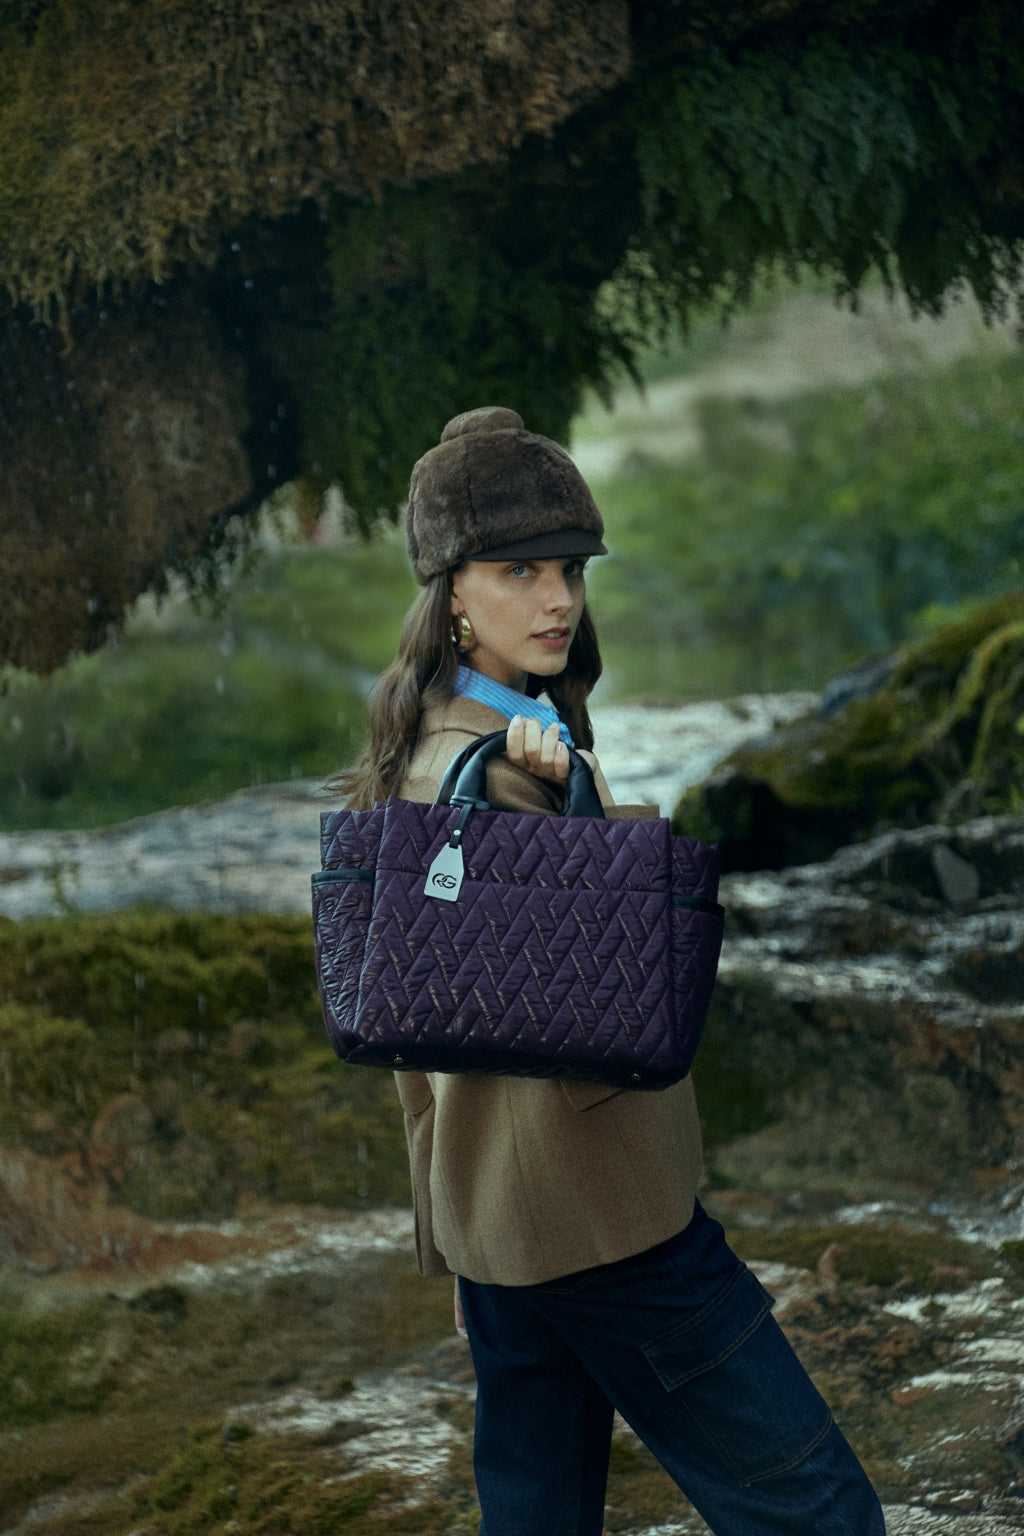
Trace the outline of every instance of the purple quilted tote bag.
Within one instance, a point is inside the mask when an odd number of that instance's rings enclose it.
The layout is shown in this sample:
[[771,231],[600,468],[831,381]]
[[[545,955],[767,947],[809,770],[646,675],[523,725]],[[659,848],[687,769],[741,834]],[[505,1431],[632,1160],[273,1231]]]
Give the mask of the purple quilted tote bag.
[[718,849],[670,833],[668,819],[604,819],[589,766],[573,752],[562,816],[491,810],[486,801],[486,762],[505,749],[505,731],[476,739],[453,760],[434,806],[393,798],[369,811],[334,811],[321,815],[322,870],[313,875],[313,912],[318,981],[328,1035],[338,1055],[347,1062],[399,1069],[539,1076],[559,1074],[640,1089],[660,1089],[686,1076],[695,1053],[713,990],[723,930],[723,910],[717,903]]

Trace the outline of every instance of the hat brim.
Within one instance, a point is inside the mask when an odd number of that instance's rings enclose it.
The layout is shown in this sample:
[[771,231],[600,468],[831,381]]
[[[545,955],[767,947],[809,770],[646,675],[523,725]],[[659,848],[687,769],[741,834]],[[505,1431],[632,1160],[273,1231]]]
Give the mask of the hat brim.
[[509,560],[549,559],[589,555],[605,555],[608,549],[594,533],[578,528],[568,528],[544,533],[484,551],[468,554],[467,559],[488,562],[497,562]]

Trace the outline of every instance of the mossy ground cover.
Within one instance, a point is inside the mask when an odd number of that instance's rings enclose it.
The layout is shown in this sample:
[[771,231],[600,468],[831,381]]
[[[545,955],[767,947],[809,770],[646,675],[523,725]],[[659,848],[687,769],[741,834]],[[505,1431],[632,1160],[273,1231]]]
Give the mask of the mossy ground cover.
[[[272,1211],[300,1211],[325,1230],[342,1213],[409,1201],[403,1135],[389,1074],[340,1068],[326,1046],[313,985],[309,925],[294,919],[192,917],[147,911],[0,925],[0,1092],[4,1135],[0,1155],[31,1154],[54,1172],[102,1185],[110,1211],[131,1210],[138,1220],[177,1218],[178,1262],[139,1260],[39,1273],[9,1257],[0,1303],[0,1511],[14,1530],[30,1510],[32,1536],[173,1536],[392,1530],[415,1536],[462,1536],[475,1530],[470,1403],[443,1385],[468,1369],[464,1353],[445,1368],[437,1353],[451,1334],[451,1284],[421,1281],[404,1246],[333,1256],[329,1247],[267,1254]],[[801,1203],[714,1185],[706,1195],[741,1255],[802,1277],[779,1315],[887,1498],[911,1497],[954,1479],[995,1498],[1013,1483],[1012,1452],[997,1441],[1014,1389],[979,1372],[957,1381],[967,1342],[992,1332],[979,1298],[1002,1298],[999,1328],[1007,1329],[1024,1285],[1024,1263],[1012,1242],[1001,1252],[957,1240],[941,1223],[841,1222],[834,1213],[849,1191],[819,1194],[820,1219],[792,1214]],[[426,1382],[425,1422],[444,1418],[454,1432],[444,1475],[427,1477],[360,1462],[354,1449],[365,1427],[336,1412],[355,1388],[396,1371]],[[627,1437],[616,1443],[608,1496],[608,1530],[622,1536],[664,1521],[689,1522],[686,1503],[645,1450]],[[222,1263],[182,1264],[193,1224],[233,1213],[234,1257]],[[327,1426],[314,1434],[262,1419],[259,1407],[296,1398],[323,1406]]]
[[[32,1530],[43,1536],[123,1536],[129,1528],[160,1536],[345,1530],[357,1536],[382,1528],[417,1536],[472,1533],[477,1519],[471,1471],[472,1403],[443,1384],[464,1378],[469,1365],[462,1346],[443,1342],[451,1333],[449,1284],[421,1281],[404,1252],[364,1257],[336,1272],[299,1267],[270,1279],[253,1266],[246,1279],[213,1276],[150,1289],[77,1287],[57,1278],[18,1281],[3,1296],[4,1340],[11,1315],[39,1358],[37,1400],[0,1426],[0,1508],[14,1521],[33,1508]],[[957,1314],[957,1302],[999,1279],[1010,1308],[1024,1285],[1003,1257],[956,1239],[936,1221],[931,1232],[907,1227],[765,1220],[728,1228],[733,1247],[758,1265],[766,1260],[791,1266],[780,1319],[888,1501],[911,1498],[950,1484],[996,1497],[1014,1482],[1013,1449],[999,1446],[998,1430],[1012,1406],[1013,1380],[993,1386],[982,1369],[963,1379],[964,1337],[988,1338],[980,1312],[973,1325]],[[351,1454],[367,1424],[331,1414],[358,1380],[376,1380],[395,1368],[427,1381],[423,1423],[442,1417],[453,1429],[444,1472],[427,1475],[369,1465]],[[692,1521],[686,1501],[642,1446],[626,1435],[613,1448],[606,1529],[622,1536],[660,1523]],[[285,1402],[298,1391],[323,1407],[324,1425],[312,1433],[268,1426],[252,1416],[252,1402]],[[3,1380],[11,1381],[10,1355],[3,1356]],[[98,1389],[90,1402],[82,1392],[91,1381]]]
[[906,1294],[916,1295],[958,1291],[1000,1273],[1017,1283],[1011,1267],[987,1247],[961,1240],[944,1231],[915,1231],[906,1227],[862,1224],[780,1224],[771,1228],[733,1231],[731,1244],[741,1257],[779,1262],[802,1269],[824,1270],[831,1281],[872,1288],[887,1299]]
[[113,916],[80,916],[0,925],[0,1098],[4,1145],[57,1161],[103,1183],[110,1198],[142,1216],[157,1218],[213,1218],[232,1214],[242,1196],[354,1208],[409,1199],[404,1141],[387,1074],[341,1067],[327,1044],[315,988],[311,927],[306,920],[282,917],[193,917],[135,910]]
[[358,1474],[350,1480],[328,1482],[330,1462],[321,1448],[299,1439],[264,1440],[251,1437],[242,1425],[227,1427],[217,1421],[190,1429],[185,1447],[158,1475],[140,1503],[154,1530],[170,1536],[191,1536],[198,1531],[244,1530],[255,1536],[289,1536],[297,1530],[312,1536],[334,1536],[338,1530],[358,1536],[393,1530],[407,1536],[451,1536],[474,1533],[478,1524],[471,1489],[462,1499],[440,1498],[408,1505],[416,1484],[383,1472]]
[[[251,1435],[237,1412],[244,1403],[302,1389],[327,1405],[351,1392],[353,1373],[389,1369],[450,1329],[451,1287],[420,1280],[407,1253],[389,1252],[328,1268],[301,1265],[269,1277],[251,1265],[244,1275],[206,1275],[171,1286],[140,1287],[137,1274],[104,1291],[70,1281],[20,1279],[8,1286],[0,1304],[0,1375],[5,1387],[0,1425],[0,1509],[9,1519],[47,1507],[32,1527],[53,1536],[117,1533],[148,1522],[166,1533],[232,1529],[229,1519],[242,1520],[244,1529],[271,1532],[331,1528],[329,1520],[362,1532],[361,1518],[393,1519],[412,1489],[410,1479],[382,1473],[345,1480],[344,1433]],[[394,1529],[422,1533],[454,1529],[451,1497],[418,1511]],[[457,1509],[473,1499],[467,1471],[454,1468],[451,1491]]]

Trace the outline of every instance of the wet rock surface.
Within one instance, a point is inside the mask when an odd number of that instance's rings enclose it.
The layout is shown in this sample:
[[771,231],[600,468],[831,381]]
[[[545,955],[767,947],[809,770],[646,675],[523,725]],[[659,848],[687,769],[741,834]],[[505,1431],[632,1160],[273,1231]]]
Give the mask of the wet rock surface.
[[[713,1070],[705,1100],[717,1136],[733,1138],[721,1157],[731,1176],[797,1182],[836,1180],[885,1194],[905,1183],[934,1190],[989,1170],[995,1176],[1024,1157],[1024,817],[984,818],[953,830],[936,826],[892,833],[842,850],[829,861],[773,873],[726,876],[722,886],[729,927],[712,1014],[695,1077],[701,1090]],[[942,852],[972,873],[971,897],[943,882]]]

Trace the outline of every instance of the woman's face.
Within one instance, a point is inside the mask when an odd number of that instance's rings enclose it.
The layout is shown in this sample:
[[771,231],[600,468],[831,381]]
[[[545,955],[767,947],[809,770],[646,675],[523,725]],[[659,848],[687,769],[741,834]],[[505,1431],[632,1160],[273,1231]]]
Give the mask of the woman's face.
[[566,666],[569,649],[578,627],[585,600],[585,558],[566,557],[516,562],[468,561],[454,573],[451,606],[453,616],[465,615],[472,625],[473,637],[465,657],[472,667],[496,681],[523,692],[529,672],[542,677],[556,677]]

